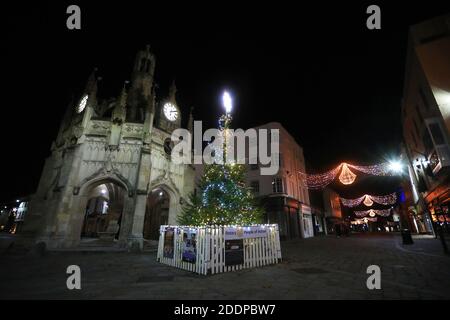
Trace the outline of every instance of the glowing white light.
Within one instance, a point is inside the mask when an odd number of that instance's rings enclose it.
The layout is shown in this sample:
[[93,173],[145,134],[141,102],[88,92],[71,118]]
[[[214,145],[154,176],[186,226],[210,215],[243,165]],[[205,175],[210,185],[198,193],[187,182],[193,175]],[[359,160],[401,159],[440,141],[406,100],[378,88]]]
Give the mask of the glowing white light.
[[17,203],[21,202],[19,201],[21,200],[16,200]]
[[393,161],[389,163],[389,169],[394,172],[401,172],[402,170],[402,164],[398,161]]
[[163,196],[163,192],[161,191],[159,194],[159,196]]
[[77,108],[77,112],[80,113],[85,109],[87,103],[88,97],[88,95],[85,95],[81,100]]
[[223,99],[223,105],[225,108],[227,114],[231,113],[232,107],[232,99],[230,95],[226,90],[223,94],[222,101]]
[[107,190],[106,189],[102,189],[101,192],[102,194],[106,194],[107,192]]

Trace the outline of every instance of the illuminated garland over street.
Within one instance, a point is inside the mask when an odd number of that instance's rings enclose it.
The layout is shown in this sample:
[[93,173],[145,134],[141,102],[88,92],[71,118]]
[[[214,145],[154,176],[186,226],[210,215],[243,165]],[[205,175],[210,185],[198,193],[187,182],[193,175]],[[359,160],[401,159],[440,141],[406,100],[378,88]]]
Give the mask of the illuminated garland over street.
[[368,207],[372,206],[374,202],[383,205],[391,205],[395,204],[397,200],[397,196],[395,192],[391,194],[383,196],[365,195],[361,197],[354,199],[349,199],[341,198],[341,201],[343,205],[350,208],[359,206],[362,202]]
[[369,215],[370,217],[374,217],[377,215],[383,217],[388,217],[390,214],[391,213],[391,209],[385,209],[379,210],[369,209],[371,210],[361,211],[356,211],[354,212],[357,217],[362,218],[360,217],[365,217]]
[[311,189],[321,189],[325,187],[334,181],[340,171],[339,180],[343,185],[349,185],[353,183],[356,179],[357,175],[350,170],[351,169],[371,175],[378,176],[394,176],[399,174],[395,172],[395,170],[392,166],[392,164],[386,163],[376,165],[366,166],[358,166],[345,163],[341,163],[340,165],[333,169],[327,172],[319,174],[307,174],[300,172],[299,173],[302,177],[303,182],[306,188]]
[[376,217],[374,218],[367,218],[367,217],[363,219],[356,219],[350,223],[353,224],[359,225],[360,224],[364,224],[370,221],[371,222],[377,222],[377,218]]

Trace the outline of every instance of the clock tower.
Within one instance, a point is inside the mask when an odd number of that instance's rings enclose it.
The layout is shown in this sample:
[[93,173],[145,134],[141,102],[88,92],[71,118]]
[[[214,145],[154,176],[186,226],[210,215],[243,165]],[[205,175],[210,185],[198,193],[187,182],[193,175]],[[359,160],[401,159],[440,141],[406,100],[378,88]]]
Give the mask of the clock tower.
[[159,111],[157,121],[157,126],[161,129],[169,133],[170,133],[176,129],[181,127],[181,117],[180,110],[177,104],[176,97],[176,93],[177,89],[174,81],[173,81],[170,87],[168,97],[159,102],[159,107],[158,105]]
[[68,107],[56,139],[52,144],[51,155],[47,158],[38,187],[29,205],[26,224],[22,231],[31,235],[24,240],[52,248],[73,248],[100,240],[102,246],[106,243],[113,247],[126,248],[130,250],[143,250],[145,240],[158,240],[160,225],[174,225],[186,200],[193,191],[195,174],[192,165],[175,163],[171,156],[172,146],[171,133],[181,125],[181,114],[176,99],[176,86],[172,84],[167,97],[157,100],[154,80],[155,58],[148,47],[138,52],[130,80],[126,81],[121,91],[110,97],[97,95],[97,83],[99,79],[93,71],[83,92],[75,97]]

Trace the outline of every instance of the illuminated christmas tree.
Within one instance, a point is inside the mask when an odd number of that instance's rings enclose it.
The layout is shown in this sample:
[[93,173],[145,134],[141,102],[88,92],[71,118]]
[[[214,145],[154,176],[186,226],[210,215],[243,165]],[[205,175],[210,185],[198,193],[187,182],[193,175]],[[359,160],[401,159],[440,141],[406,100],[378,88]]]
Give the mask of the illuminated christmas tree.
[[219,131],[222,138],[223,144],[216,154],[218,156],[218,152],[222,153],[222,161],[216,161],[212,164],[206,164],[204,167],[204,172],[198,186],[199,192],[190,194],[190,203],[184,206],[182,213],[178,218],[178,222],[183,225],[249,225],[261,222],[262,216],[262,210],[257,204],[252,189],[245,185],[245,174],[246,170],[245,165],[226,162],[226,140],[227,134],[231,121],[231,100],[226,92],[224,95],[224,103],[226,110],[226,114],[221,117],[219,121]]

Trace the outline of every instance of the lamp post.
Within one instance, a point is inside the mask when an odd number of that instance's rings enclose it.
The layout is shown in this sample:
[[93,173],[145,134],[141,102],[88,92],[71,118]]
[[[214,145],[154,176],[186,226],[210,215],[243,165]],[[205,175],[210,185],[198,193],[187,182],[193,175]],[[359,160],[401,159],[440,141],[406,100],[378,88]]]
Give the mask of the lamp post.
[[[411,234],[411,230],[409,221],[408,216],[408,212],[405,201],[403,187],[401,187],[398,192],[399,205],[400,219],[401,233],[403,244],[414,244]],[[400,161],[397,160],[389,162],[389,168],[392,172],[396,173],[400,176],[403,176],[403,165]],[[402,177],[402,186],[404,181]]]

